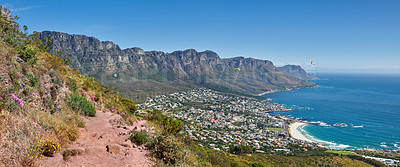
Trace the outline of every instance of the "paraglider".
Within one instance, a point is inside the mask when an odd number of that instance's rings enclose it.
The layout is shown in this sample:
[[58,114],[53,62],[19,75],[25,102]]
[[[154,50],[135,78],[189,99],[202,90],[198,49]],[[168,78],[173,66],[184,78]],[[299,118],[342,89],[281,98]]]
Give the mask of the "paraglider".
[[232,70],[236,70],[240,71],[240,68],[235,68]]
[[311,64],[315,63],[313,62],[315,61],[311,61]]

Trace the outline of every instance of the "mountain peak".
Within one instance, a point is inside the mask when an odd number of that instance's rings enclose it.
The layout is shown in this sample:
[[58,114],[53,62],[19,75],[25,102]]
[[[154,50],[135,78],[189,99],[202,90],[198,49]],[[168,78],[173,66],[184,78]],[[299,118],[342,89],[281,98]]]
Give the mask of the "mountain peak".
[[300,79],[305,80],[312,80],[317,79],[316,77],[312,76],[305,71],[300,65],[289,65],[291,64],[281,67],[277,67],[281,70],[288,74]]

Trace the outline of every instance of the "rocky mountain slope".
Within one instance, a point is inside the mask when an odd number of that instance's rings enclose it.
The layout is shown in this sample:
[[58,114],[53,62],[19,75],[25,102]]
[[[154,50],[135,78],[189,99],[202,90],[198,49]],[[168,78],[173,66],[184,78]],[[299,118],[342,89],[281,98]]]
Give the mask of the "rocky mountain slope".
[[130,48],[121,50],[119,46],[109,41],[102,42],[95,38],[82,35],[74,35],[57,32],[45,31],[40,34],[40,38],[47,38],[50,34],[54,39],[53,44],[53,48],[58,50],[65,49],[65,55],[71,58],[70,65],[83,73],[101,80],[107,83],[112,83],[121,88],[125,93],[132,94],[154,92],[163,93],[183,90],[201,86],[221,88],[227,90],[251,94],[258,94],[263,92],[285,90],[303,87],[311,87],[315,84],[293,77],[275,67],[272,62],[268,61],[242,57],[228,58],[221,59],[218,54],[212,51],[197,52],[196,50],[191,49],[169,53],[158,51],[145,51],[139,48]]
[[311,80],[318,79],[317,77],[313,76],[312,76],[305,71],[300,65],[286,65],[282,67],[277,67],[281,70],[290,75],[303,80]]
[[10,21],[12,26],[18,31],[21,31],[21,28],[19,24],[15,22],[15,20],[12,14],[9,9],[5,8],[2,6],[0,6],[0,11],[1,15],[5,17],[6,19]]

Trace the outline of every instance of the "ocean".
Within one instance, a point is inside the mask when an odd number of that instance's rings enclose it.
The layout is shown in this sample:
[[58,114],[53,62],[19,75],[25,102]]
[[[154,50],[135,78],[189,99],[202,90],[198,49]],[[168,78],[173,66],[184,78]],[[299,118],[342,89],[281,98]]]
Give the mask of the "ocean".
[[[314,81],[320,86],[313,88],[307,88],[284,92],[271,93],[263,96],[273,99],[273,102],[284,104],[295,109],[294,111],[284,112],[275,112],[275,114],[291,116],[313,122],[317,122],[321,125],[307,125],[299,128],[305,137],[318,142],[327,144],[327,146],[333,149],[358,149],[362,148],[377,149],[386,149],[399,150],[400,140],[400,75],[344,74],[321,74],[318,76],[321,80]],[[341,124],[342,122],[348,127],[334,126],[334,124]]]

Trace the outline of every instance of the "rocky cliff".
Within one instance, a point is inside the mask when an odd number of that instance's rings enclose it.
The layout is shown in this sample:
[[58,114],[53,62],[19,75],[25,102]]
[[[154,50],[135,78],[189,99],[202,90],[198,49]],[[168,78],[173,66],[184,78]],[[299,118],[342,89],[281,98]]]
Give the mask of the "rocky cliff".
[[191,49],[169,53],[158,51],[145,51],[139,48],[130,48],[122,50],[115,43],[108,41],[100,41],[93,37],[89,37],[82,35],[73,35],[57,32],[45,31],[40,34],[42,39],[50,35],[54,38],[53,45],[53,49],[61,50],[63,48],[66,50],[63,56],[67,56],[71,58],[70,65],[83,73],[101,80],[105,82],[114,84],[127,94],[160,93],[171,92],[189,89],[200,86],[212,87],[251,94],[257,94],[268,91],[286,90],[295,88],[315,86],[314,84],[289,75],[275,67],[272,62],[266,60],[262,60],[240,57],[221,59],[218,54],[212,51],[197,52],[196,50]]
[[318,79],[317,77],[313,76],[312,76],[305,71],[300,65],[286,65],[282,67],[277,67],[281,70],[290,75],[303,80],[313,80]]
[[15,20],[12,14],[9,9],[5,8],[2,6],[0,6],[0,11],[1,15],[5,17],[8,21],[10,21],[12,26],[19,31],[21,30],[21,28],[19,24],[15,22]]

